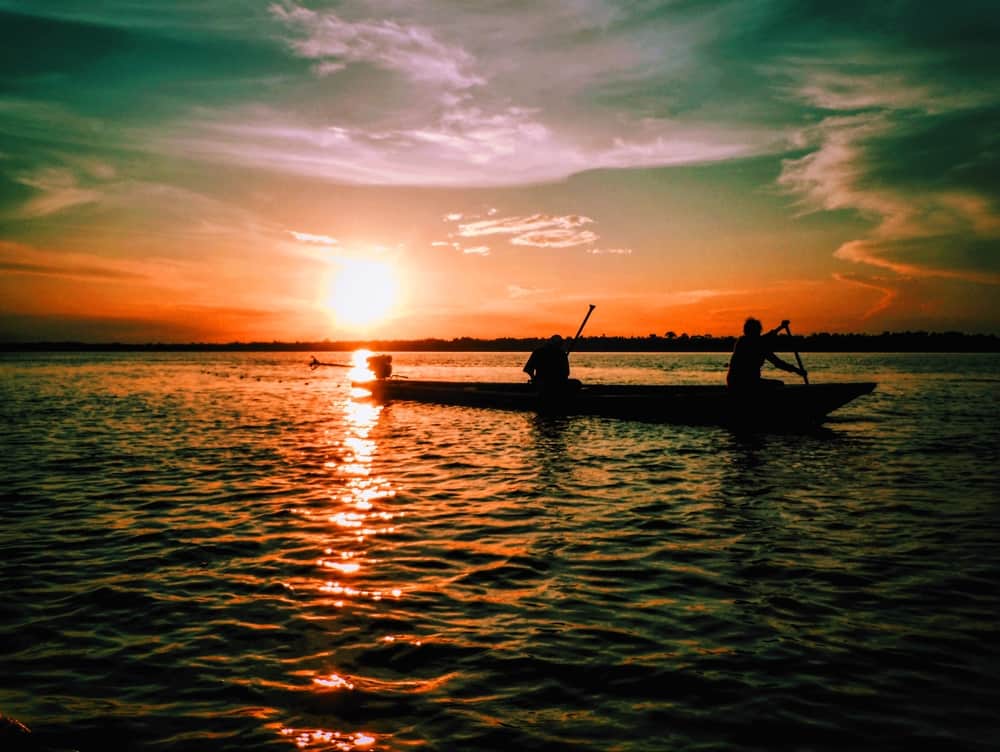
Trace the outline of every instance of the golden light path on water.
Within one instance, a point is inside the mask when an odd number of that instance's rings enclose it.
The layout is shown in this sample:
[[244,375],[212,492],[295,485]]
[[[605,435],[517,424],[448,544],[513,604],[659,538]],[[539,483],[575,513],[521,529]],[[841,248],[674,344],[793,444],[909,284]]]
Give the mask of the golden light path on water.
[[[369,588],[361,584],[378,561],[367,555],[364,545],[375,537],[395,532],[394,518],[402,515],[379,507],[379,503],[395,497],[396,492],[387,479],[372,473],[372,465],[377,446],[371,435],[382,409],[381,405],[363,401],[368,392],[358,389],[351,389],[346,400],[340,401],[337,407],[343,410],[342,423],[326,437],[336,457],[325,463],[324,468],[337,476],[330,499],[332,506],[326,510],[300,509],[299,513],[318,526],[320,540],[317,546],[324,554],[316,560],[319,577],[311,583],[312,590],[321,598],[315,605],[336,610],[350,608],[362,601],[377,602],[387,598],[398,599],[403,596],[400,588]],[[378,749],[380,735],[364,730],[351,731],[322,728],[295,728],[281,725],[280,735],[290,738],[299,749],[321,752],[328,750],[346,751]],[[310,675],[313,692],[354,692],[360,684],[371,685],[373,681],[332,670]],[[352,380],[364,380],[373,376],[367,367],[366,359],[373,353],[360,349],[352,354],[352,367],[347,376]]]
[[[989,752],[1000,694],[982,647],[995,644],[1000,570],[997,457],[1000,355],[809,354],[817,383],[876,378],[880,387],[818,432],[745,434],[719,428],[526,414],[352,398],[348,353],[326,356],[336,368],[310,368],[303,353],[21,353],[0,362],[0,420],[8,429],[0,464],[5,525],[0,525],[0,571],[6,594],[0,623],[0,709],[38,731],[37,747],[89,750],[383,752],[438,749],[648,752],[667,749],[913,749],[924,747]],[[587,383],[717,383],[724,373],[724,354],[579,353],[573,369]],[[520,354],[399,353],[396,366],[408,378],[506,379],[520,371]]]

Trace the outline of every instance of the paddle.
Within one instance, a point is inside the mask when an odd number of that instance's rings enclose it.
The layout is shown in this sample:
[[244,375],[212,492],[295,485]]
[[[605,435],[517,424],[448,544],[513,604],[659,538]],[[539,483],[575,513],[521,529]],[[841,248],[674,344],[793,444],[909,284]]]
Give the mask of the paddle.
[[[803,372],[802,374],[805,384],[809,385],[808,375],[803,365],[800,355],[798,351],[793,351],[799,368]],[[784,328],[789,337],[793,336],[792,335],[789,324],[786,320],[784,323]]]
[[582,321],[576,334],[569,344],[567,346],[566,351],[567,355],[571,352],[583,330],[589,318],[596,306],[594,304],[590,304],[587,313]]
[[352,365],[339,364],[320,361],[314,356],[312,356],[312,360],[309,364],[309,367],[314,370],[318,367],[323,366],[345,368],[352,368]]

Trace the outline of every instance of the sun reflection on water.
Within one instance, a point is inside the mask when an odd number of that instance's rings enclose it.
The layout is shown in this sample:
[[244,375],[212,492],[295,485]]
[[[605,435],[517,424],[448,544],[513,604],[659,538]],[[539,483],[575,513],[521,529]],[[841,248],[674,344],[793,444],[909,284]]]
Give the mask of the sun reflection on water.
[[[325,619],[364,603],[370,608],[383,601],[403,598],[403,589],[381,579],[377,570],[379,561],[372,553],[373,538],[395,533],[399,513],[388,505],[397,493],[390,482],[379,474],[375,462],[379,446],[372,433],[378,422],[383,406],[362,400],[368,393],[360,392],[335,406],[342,410],[337,429],[327,434],[331,453],[337,457],[323,464],[329,478],[329,503],[323,508],[301,509],[300,513],[308,520],[307,530],[319,554],[315,559],[317,575],[306,588],[314,594],[310,608],[320,619]],[[384,738],[370,732],[312,728],[296,728],[289,724],[280,728],[281,735],[291,739],[298,748],[315,752],[334,750],[345,752],[378,748]],[[339,667],[321,665],[307,673],[310,693],[357,693],[357,677],[346,674]],[[347,376],[354,381],[373,378],[365,363],[370,351],[358,351],[352,356],[354,367]],[[336,660],[336,653],[332,651],[326,660]]]
[[346,689],[350,690],[355,688],[355,685],[347,679],[335,673],[328,676],[319,676],[313,678],[313,682],[318,685],[327,689]]
[[351,381],[366,381],[374,378],[374,373],[368,368],[368,358],[372,356],[373,352],[367,349],[360,349],[353,352],[351,360],[352,364],[352,368],[348,371],[348,376]]
[[300,749],[317,751],[324,750],[337,750],[341,752],[351,752],[355,750],[371,750],[379,739],[371,734],[362,732],[347,733],[317,729],[299,729],[284,727],[280,730],[282,735],[293,738],[296,746]]

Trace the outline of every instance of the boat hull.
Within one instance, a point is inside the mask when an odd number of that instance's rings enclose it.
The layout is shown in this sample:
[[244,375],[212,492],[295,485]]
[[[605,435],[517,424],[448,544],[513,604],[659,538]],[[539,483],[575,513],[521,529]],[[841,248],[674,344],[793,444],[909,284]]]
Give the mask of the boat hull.
[[830,413],[858,397],[871,392],[877,385],[872,382],[859,382],[781,386],[735,393],[723,386],[687,385],[586,385],[553,399],[541,400],[533,386],[527,383],[435,381],[400,379],[353,382],[378,402],[405,401],[570,415],[589,415],[631,420],[700,424],[770,426],[814,425],[824,421]]

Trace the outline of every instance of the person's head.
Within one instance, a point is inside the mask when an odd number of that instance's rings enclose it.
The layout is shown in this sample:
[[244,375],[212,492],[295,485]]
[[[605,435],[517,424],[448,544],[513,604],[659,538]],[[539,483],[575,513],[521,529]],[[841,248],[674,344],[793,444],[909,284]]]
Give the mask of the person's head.
[[563,338],[558,334],[553,334],[549,340],[549,344],[555,347],[561,347],[563,343]]
[[748,317],[745,322],[743,328],[744,335],[753,337],[754,336],[759,336],[762,331],[762,325],[760,321],[752,317]]

